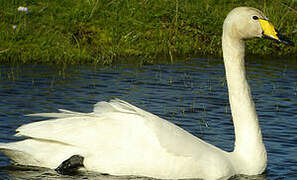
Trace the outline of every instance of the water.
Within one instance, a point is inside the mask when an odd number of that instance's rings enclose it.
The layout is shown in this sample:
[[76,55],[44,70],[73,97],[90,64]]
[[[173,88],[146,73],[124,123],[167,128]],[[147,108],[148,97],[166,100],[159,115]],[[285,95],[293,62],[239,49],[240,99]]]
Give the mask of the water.
[[[124,100],[173,122],[202,139],[228,151],[233,150],[234,136],[228,101],[228,96],[224,71],[222,60],[208,59],[195,59],[189,62],[166,65],[147,65],[140,67],[129,65],[119,65],[111,67],[77,67],[59,68],[47,66],[20,66],[14,67],[0,66],[0,142],[10,142],[18,139],[13,136],[16,128],[23,124],[42,120],[42,118],[23,116],[30,113],[51,112],[56,112],[58,108],[84,112],[90,112],[97,101],[108,100],[116,97]],[[264,175],[251,178],[255,179],[297,179],[297,84],[297,65],[296,60],[282,60],[274,58],[263,60],[259,58],[249,58],[247,62],[248,77],[261,124],[264,141],[268,152],[268,167]],[[9,159],[0,153],[0,178],[29,179],[95,179],[120,179],[120,177],[108,176],[98,174],[88,173],[72,176],[62,176],[49,169],[10,166]]]

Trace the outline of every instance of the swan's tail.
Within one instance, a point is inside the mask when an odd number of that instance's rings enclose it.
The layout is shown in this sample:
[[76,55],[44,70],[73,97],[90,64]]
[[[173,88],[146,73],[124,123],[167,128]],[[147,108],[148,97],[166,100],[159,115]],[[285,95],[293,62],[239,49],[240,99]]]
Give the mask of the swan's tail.
[[18,143],[1,143],[0,146],[0,151],[11,159],[14,163],[22,165],[29,165],[36,166],[38,165],[38,161],[36,160],[29,154],[20,150],[18,150],[17,145],[18,147]]
[[[27,139],[21,141],[9,143],[0,143],[0,151],[11,159],[15,164],[33,166],[37,166],[49,168],[53,169],[57,167],[66,159],[70,157],[74,154],[78,154],[80,153],[78,149],[72,146],[67,145],[59,143],[59,142],[43,140],[35,139]],[[52,157],[48,157],[49,154],[55,155]]]

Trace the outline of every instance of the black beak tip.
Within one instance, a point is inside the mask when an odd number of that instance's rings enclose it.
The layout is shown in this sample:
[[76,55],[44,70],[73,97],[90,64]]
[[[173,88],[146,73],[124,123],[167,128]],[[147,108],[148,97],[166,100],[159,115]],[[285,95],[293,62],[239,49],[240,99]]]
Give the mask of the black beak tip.
[[279,38],[279,42],[282,43],[287,44],[285,45],[295,46],[293,42],[284,36],[283,36],[279,34],[277,34],[278,38]]
[[283,40],[282,38],[280,41],[280,42],[285,44],[288,45],[293,46],[294,48],[295,44],[293,42],[287,39]]

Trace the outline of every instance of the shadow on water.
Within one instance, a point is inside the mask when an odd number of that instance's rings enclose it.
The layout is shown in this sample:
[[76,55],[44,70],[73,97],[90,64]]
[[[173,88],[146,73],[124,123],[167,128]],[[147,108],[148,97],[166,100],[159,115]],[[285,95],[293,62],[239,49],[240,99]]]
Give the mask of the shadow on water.
[[0,174],[0,176],[3,172],[3,174],[2,178],[12,179],[19,180],[28,180],[51,179],[60,180],[81,179],[93,179],[108,180],[127,179],[148,180],[153,179],[151,178],[142,177],[130,176],[114,176],[103,174],[86,171],[80,171],[72,175],[61,175],[55,172],[54,170],[50,169],[37,167],[27,166],[17,166],[11,165],[9,166],[1,167]]
[[[73,175],[61,175],[50,169],[37,167],[23,166],[17,166],[11,165],[9,166],[1,167],[0,174],[3,179],[24,180],[38,180],[42,179],[53,180],[60,180],[81,179],[90,179],[111,180],[154,180],[154,178],[145,177],[131,176],[114,176],[86,171],[80,171]],[[230,178],[228,179],[231,180],[267,180],[265,176],[265,175],[246,176],[244,175],[237,175]]]

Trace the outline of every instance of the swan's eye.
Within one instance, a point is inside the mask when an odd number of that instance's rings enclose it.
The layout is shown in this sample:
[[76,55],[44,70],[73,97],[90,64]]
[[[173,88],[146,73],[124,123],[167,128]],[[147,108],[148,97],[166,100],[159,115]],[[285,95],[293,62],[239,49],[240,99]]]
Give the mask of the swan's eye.
[[256,20],[260,19],[256,16],[251,17],[255,20]]

